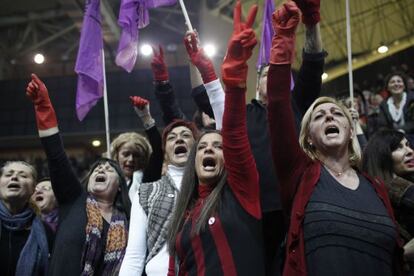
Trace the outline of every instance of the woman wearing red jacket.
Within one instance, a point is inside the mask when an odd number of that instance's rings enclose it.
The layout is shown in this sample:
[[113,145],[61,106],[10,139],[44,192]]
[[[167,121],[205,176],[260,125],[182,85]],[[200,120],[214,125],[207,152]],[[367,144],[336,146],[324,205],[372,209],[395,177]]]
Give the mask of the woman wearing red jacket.
[[[290,72],[295,43],[295,30],[299,21],[299,10],[294,1],[289,1],[273,14],[273,24],[275,31],[272,45],[267,88],[269,125],[272,143],[272,153],[277,174],[280,180],[283,207],[290,215],[290,222],[287,239],[286,259],[283,275],[394,275],[398,264],[395,258],[400,251],[398,247],[400,244],[390,203],[385,186],[381,183],[359,172],[360,150],[355,136],[351,117],[347,109],[330,97],[319,97],[306,112],[302,121],[299,142],[296,142],[293,113],[290,104]],[[302,21],[305,23],[319,18],[310,7],[320,4],[318,0],[296,0],[303,14]]]

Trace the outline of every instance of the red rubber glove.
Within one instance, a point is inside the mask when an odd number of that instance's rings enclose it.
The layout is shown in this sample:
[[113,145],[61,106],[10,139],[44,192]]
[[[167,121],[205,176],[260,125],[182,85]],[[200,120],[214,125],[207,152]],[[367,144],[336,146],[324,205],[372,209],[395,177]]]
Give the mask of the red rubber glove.
[[250,9],[246,22],[242,22],[241,17],[241,5],[240,1],[237,1],[233,15],[233,32],[228,45],[227,52],[222,65],[222,77],[224,84],[228,87],[235,87],[244,88],[246,87],[247,71],[248,71],[247,60],[251,57],[253,49],[257,42],[254,31],[252,28],[257,12],[257,5],[253,5]]
[[193,65],[196,66],[200,73],[205,84],[217,79],[214,69],[214,67],[211,61],[205,54],[203,48],[200,48],[196,34],[192,32],[184,38],[184,43],[189,57]]
[[316,24],[320,21],[320,0],[292,0],[295,1],[302,13],[302,21],[305,25],[309,26],[312,26]]
[[294,1],[289,1],[285,3],[273,13],[272,19],[272,23],[275,33],[272,40],[272,45],[270,57],[270,64],[290,64],[293,62],[295,49],[295,40],[296,36],[295,33],[299,20],[300,15],[299,10]]
[[164,60],[164,54],[163,49],[160,44],[159,47],[159,53],[157,53],[155,48],[153,47],[152,46],[153,52],[153,58],[151,64],[153,74],[155,82],[156,81],[168,81],[169,77],[167,68],[166,64]]
[[28,84],[26,90],[26,94],[32,101],[34,105],[36,116],[37,125],[39,130],[47,130],[58,126],[55,112],[50,100],[47,89],[45,85],[35,74],[31,74],[32,79]]

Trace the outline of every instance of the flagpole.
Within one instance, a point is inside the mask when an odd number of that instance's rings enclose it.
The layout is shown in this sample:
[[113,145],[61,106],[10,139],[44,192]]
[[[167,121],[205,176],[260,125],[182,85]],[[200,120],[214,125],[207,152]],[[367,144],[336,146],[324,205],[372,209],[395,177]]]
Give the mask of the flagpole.
[[352,69],[353,71],[352,62],[352,55],[351,40],[351,36],[350,15],[350,11],[349,0],[346,0],[346,25],[347,43],[347,47],[348,65],[349,85],[349,93],[352,106],[353,106],[354,93],[353,88],[353,74]]
[[102,49],[102,56],[103,76],[103,87],[104,107],[105,126],[106,138],[106,142],[107,150],[106,155],[107,153],[107,158],[111,158],[110,153],[110,139],[109,122],[108,107],[107,90],[106,79],[105,60],[105,53],[103,47]]
[[189,31],[192,32],[193,32],[193,28],[187,12],[187,9],[186,8],[183,0],[179,0],[180,5],[185,19],[185,24],[186,24]]

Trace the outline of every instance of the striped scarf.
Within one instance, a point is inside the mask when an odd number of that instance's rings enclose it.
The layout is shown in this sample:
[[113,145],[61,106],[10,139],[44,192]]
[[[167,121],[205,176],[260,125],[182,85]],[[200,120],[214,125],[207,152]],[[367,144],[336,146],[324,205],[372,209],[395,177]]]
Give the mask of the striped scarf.
[[119,271],[125,252],[128,234],[127,231],[127,221],[126,216],[115,208],[113,210],[110,225],[108,230],[105,248],[103,248],[102,241],[103,219],[97,202],[90,194],[86,201],[87,222],[86,229],[86,239],[82,259],[82,265],[83,267],[81,275],[94,276],[98,265],[103,253],[104,257],[102,275],[117,275]]

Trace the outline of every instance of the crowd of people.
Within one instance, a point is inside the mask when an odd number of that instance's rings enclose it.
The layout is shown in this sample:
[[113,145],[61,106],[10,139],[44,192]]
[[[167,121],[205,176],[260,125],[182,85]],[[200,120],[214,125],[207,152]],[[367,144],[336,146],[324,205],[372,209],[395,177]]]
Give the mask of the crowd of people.
[[[33,104],[39,138],[47,159],[47,171],[39,160],[33,164],[23,161],[5,161],[0,170],[0,265],[2,275],[146,275],[150,276],[177,275],[414,275],[414,152],[411,146],[414,136],[414,94],[411,80],[402,73],[394,72],[387,77],[381,93],[362,92],[351,104],[348,100],[320,96],[325,55],[320,30],[320,0],[297,0],[284,2],[273,14],[272,24],[275,32],[272,41],[269,64],[264,65],[258,74],[256,98],[246,105],[247,63],[257,42],[253,27],[258,7],[253,4],[244,20],[240,0],[234,6],[233,30],[221,68],[221,81],[217,76],[212,63],[202,49],[196,32],[188,32],[183,39],[190,60],[192,96],[198,108],[193,118],[186,118],[176,101],[161,46],[154,50],[152,65],[155,94],[161,106],[165,127],[161,134],[150,112],[150,101],[138,96],[130,97],[131,105],[145,130],[144,134],[133,132],[122,133],[111,142],[110,156],[101,157],[85,172],[80,173],[65,151],[59,130],[57,117],[46,86],[36,74],[32,74],[25,92]],[[291,65],[295,58],[296,30],[300,21],[305,25],[305,36],[301,66],[291,92]]]

